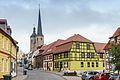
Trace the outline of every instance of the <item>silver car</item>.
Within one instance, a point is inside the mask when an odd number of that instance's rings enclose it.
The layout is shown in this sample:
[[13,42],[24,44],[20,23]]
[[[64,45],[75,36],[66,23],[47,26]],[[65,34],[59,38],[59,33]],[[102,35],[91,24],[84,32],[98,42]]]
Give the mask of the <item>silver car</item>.
[[83,72],[82,76],[82,80],[94,80],[94,76],[98,75],[100,73],[96,71],[86,71],[84,72]]

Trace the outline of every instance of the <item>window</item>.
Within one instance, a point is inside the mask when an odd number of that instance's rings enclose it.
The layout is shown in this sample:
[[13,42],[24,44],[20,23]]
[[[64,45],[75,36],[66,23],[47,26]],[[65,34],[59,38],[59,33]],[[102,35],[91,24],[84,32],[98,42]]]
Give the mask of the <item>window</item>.
[[90,51],[90,44],[87,44],[86,46],[88,51],[89,49]]
[[77,54],[75,52],[75,60],[77,58]]
[[6,69],[8,73],[8,67],[9,69],[8,64],[8,60],[6,60]]
[[87,53],[87,58],[90,58],[90,53]]
[[94,53],[91,53],[91,58],[94,58]]
[[41,39],[42,41],[42,38]]
[[8,39],[6,37],[6,50],[8,50]]
[[79,49],[80,49],[80,45],[78,41],[76,44],[76,48]]
[[82,61],[81,63],[81,67],[84,67],[84,63]]
[[62,59],[62,54],[60,54],[60,59]]
[[64,58],[68,58],[68,53],[64,53]]
[[68,68],[68,62],[64,62],[64,68]]
[[87,62],[87,66],[90,67],[90,62]]
[[92,62],[92,67],[94,67],[94,62]]
[[4,37],[2,35],[2,47],[4,50]]
[[59,62],[55,62],[55,68],[59,68]]
[[97,68],[99,64],[97,63],[99,62],[96,62],[96,66]]
[[46,60],[46,56],[44,56],[43,59]]
[[58,54],[56,54],[55,57],[55,59],[58,59]]
[[85,53],[83,51],[81,54],[82,59],[83,58],[85,58]]
[[4,72],[4,59],[2,57],[2,72]]
[[103,58],[103,54],[101,52],[100,54],[100,58]]

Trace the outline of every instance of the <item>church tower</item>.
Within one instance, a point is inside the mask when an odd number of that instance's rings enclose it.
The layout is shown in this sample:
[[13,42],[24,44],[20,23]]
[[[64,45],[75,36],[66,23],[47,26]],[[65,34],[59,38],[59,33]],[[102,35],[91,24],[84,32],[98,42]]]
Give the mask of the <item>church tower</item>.
[[41,18],[40,11],[40,7],[39,5],[39,10],[38,21],[38,25],[37,32],[36,41],[37,43],[36,44],[37,48],[41,47],[44,43],[44,36],[42,32],[42,27]]
[[40,9],[40,5],[39,7],[39,11],[38,18],[38,22],[37,33],[36,35],[35,28],[33,29],[33,33],[30,38],[31,41],[30,42],[31,46],[30,44],[30,51],[34,51],[38,48],[42,46],[44,43],[44,36],[42,32],[42,25],[41,20]]
[[35,26],[33,29],[33,32],[31,36],[30,37],[30,51],[34,51],[36,48],[36,35]]

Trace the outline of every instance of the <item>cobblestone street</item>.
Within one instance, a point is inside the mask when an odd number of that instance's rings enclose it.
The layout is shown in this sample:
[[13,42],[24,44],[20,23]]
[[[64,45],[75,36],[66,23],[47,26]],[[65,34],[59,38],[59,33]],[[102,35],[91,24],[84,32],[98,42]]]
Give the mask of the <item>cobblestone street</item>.
[[55,74],[50,73],[39,70],[30,70],[32,71],[28,71],[28,75],[27,79],[24,80],[66,80],[64,78]]

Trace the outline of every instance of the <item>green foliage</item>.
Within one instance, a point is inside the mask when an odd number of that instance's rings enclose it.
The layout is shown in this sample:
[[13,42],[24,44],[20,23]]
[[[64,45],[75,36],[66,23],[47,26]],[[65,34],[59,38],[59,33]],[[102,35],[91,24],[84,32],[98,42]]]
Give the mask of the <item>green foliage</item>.
[[115,65],[116,66],[115,69],[116,70],[120,71],[120,43],[111,48],[111,51],[110,49],[109,53],[112,57],[111,61],[109,62]]

